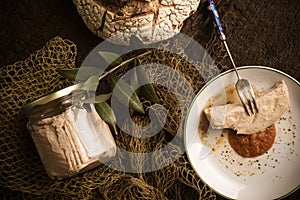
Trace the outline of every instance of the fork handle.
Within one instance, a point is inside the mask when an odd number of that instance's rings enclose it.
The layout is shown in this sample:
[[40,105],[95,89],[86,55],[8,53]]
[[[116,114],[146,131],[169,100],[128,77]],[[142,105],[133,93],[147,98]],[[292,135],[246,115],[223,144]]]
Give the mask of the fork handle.
[[211,17],[213,22],[215,26],[215,28],[217,32],[220,36],[220,39],[223,41],[227,40],[226,39],[225,32],[222,26],[218,12],[213,0],[208,0],[206,1],[207,5],[207,6],[210,16]]
[[225,32],[222,26],[220,18],[213,0],[206,0],[207,6],[207,8],[214,24],[215,26],[216,31],[220,36],[220,38],[224,45],[229,57],[231,62],[233,66],[238,79],[240,80],[241,78],[237,71],[235,63],[232,57],[231,53],[227,44],[226,39]]

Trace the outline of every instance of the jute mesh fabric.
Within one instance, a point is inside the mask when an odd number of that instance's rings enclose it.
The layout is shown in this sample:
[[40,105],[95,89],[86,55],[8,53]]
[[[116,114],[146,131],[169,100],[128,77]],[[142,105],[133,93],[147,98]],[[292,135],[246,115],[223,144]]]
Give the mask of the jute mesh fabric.
[[[76,45],[70,41],[57,37],[50,41],[41,49],[29,56],[26,60],[17,62],[12,65],[0,67],[0,84],[1,92],[0,97],[1,101],[0,108],[1,115],[0,134],[0,192],[4,198],[33,199],[183,199],[215,199],[216,195],[194,172],[185,154],[181,155],[172,163],[161,169],[145,173],[127,173],[102,165],[87,172],[59,181],[50,179],[45,172],[37,151],[27,130],[25,117],[20,114],[20,108],[27,103],[41,96],[61,89],[73,83],[67,81],[56,72],[56,68],[75,68],[75,60],[77,52]],[[167,88],[156,86],[157,92],[163,106],[167,109],[166,116],[167,121],[163,129],[156,135],[150,138],[144,139],[129,136],[122,132],[116,136],[116,142],[119,148],[141,153],[160,149],[169,142],[169,137],[179,134],[180,142],[172,144],[172,154],[183,144],[182,119],[186,114],[189,101],[185,104],[185,109],[181,109],[173,95]],[[163,60],[154,52],[153,56],[143,58],[141,62],[158,62],[172,67],[186,78],[192,86],[194,91],[198,91],[205,83],[201,78],[194,76],[195,66],[185,61],[169,56]],[[220,63],[224,58],[223,50],[219,46],[215,46],[217,38],[213,36],[207,44],[206,49],[209,53],[217,52],[216,62],[221,72],[228,68]],[[136,157],[134,162],[130,163],[130,167],[138,169],[144,166],[146,161],[141,157]],[[203,67],[199,63],[196,67],[209,79],[216,74],[209,74],[209,66]],[[174,74],[168,84],[172,86],[181,87],[181,79]],[[145,116],[137,116],[132,119],[138,124],[146,124],[149,119]],[[162,78],[163,72],[155,69],[146,72],[150,75],[155,74],[154,78]],[[157,162],[163,162],[167,155],[157,155]],[[154,109],[157,116],[163,118],[164,113]],[[125,121],[124,128],[132,129]],[[186,95],[179,98],[186,99]],[[144,100],[146,107],[148,102]],[[191,97],[195,94],[190,93]]]

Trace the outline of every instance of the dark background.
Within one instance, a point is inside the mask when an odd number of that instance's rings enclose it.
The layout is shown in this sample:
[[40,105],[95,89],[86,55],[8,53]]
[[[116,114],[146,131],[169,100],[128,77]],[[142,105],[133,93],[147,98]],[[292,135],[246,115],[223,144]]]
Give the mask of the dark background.
[[[224,22],[228,37],[228,42],[237,65],[261,65],[268,66],[279,69],[289,74],[300,81],[300,53],[299,49],[300,45],[300,0],[235,0],[229,1],[225,0],[221,1],[216,1],[220,7],[220,13]],[[91,33],[87,28],[83,22],[71,0],[2,0],[0,10],[0,66],[8,65],[20,60],[26,59],[30,54],[39,49],[48,41],[56,36],[71,40],[76,44],[78,49],[77,64],[78,67],[86,55],[102,40]],[[187,21],[182,31],[188,35],[193,35],[195,39],[201,43],[205,43],[205,34],[212,30],[212,26],[208,22],[205,26],[206,30],[198,28],[204,25],[197,21],[203,16],[204,9],[200,9]],[[285,199],[300,199],[300,194],[299,190]]]

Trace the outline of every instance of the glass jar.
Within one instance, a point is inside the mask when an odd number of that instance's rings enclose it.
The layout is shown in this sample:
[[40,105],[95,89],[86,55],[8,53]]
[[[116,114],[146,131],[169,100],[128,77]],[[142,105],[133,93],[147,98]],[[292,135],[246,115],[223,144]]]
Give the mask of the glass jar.
[[24,106],[22,111],[28,119],[27,126],[48,176],[54,179],[60,179],[71,176],[80,172],[83,172],[97,166],[101,163],[113,158],[116,152],[116,145],[111,133],[109,126],[100,118],[93,104],[87,103],[83,103],[87,95],[86,91],[80,90],[80,83],[40,98]]

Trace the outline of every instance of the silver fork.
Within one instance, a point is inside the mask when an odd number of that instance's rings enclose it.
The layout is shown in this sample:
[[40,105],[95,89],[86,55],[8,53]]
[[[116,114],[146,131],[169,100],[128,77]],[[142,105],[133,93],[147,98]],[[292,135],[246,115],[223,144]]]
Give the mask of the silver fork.
[[238,79],[235,86],[240,99],[242,103],[246,113],[250,116],[250,110],[253,115],[256,110],[257,114],[259,112],[256,101],[254,92],[252,87],[250,83],[247,79],[242,78],[239,74],[233,59],[226,41],[226,37],[223,29],[221,23],[216,7],[213,1],[214,0],[207,0],[208,8],[210,14],[215,26],[217,32],[220,36],[220,38],[224,45],[231,62],[233,66]]

